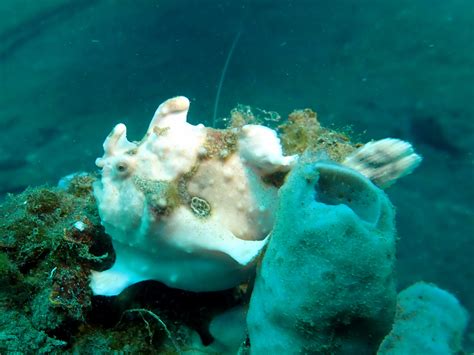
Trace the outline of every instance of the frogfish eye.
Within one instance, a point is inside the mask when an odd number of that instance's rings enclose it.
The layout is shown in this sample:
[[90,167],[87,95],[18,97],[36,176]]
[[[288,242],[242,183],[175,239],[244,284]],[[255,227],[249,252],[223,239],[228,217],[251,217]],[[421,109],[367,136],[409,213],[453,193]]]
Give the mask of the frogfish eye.
[[117,170],[120,172],[126,172],[124,171],[128,170],[128,166],[125,162],[121,162],[117,164]]
[[130,174],[131,168],[129,162],[124,161],[120,161],[115,164],[115,170],[117,175],[121,177],[126,177]]

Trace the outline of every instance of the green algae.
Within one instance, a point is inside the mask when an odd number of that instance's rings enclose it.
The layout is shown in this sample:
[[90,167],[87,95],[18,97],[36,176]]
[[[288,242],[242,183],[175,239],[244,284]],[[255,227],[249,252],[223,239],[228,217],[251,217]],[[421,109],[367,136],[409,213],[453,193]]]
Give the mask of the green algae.
[[288,121],[278,127],[282,133],[281,141],[284,152],[289,155],[298,154],[303,153],[306,149],[316,142],[321,132],[321,126],[317,118],[317,113],[309,109],[295,111],[289,115]]
[[[4,320],[7,315],[11,315],[21,323],[14,326],[0,328],[0,338],[5,337],[10,340],[1,344],[0,351],[29,351],[36,348],[51,351],[50,346],[63,346],[68,337],[63,335],[56,339],[55,333],[61,333],[75,323],[84,321],[86,312],[91,308],[91,292],[88,286],[88,277],[91,268],[107,268],[113,263],[113,253],[110,240],[101,227],[93,196],[82,194],[83,189],[77,189],[77,182],[73,179],[67,191],[49,187],[30,188],[18,195],[9,195],[6,200],[0,207],[0,215],[4,216],[0,222],[0,267],[2,282],[0,290],[0,306]],[[31,339],[37,339],[37,343],[33,344]]]
[[[303,154],[307,149],[313,152],[323,152],[330,159],[337,162],[340,162],[363,144],[351,142],[350,129],[336,130],[328,128],[322,125],[319,120],[316,112],[308,108],[300,110],[296,110],[289,114],[288,119],[284,121],[280,115],[275,112],[252,108],[249,106],[239,105],[231,111],[230,118],[226,119],[229,129],[239,131],[244,125],[251,124],[258,124],[266,126],[273,129],[276,128],[281,142],[283,153],[287,155]],[[281,179],[277,179],[275,186],[281,186]],[[270,182],[276,179],[275,177],[269,177]]]
[[193,351],[210,354],[214,352],[202,346],[202,340],[207,344],[213,340],[206,328],[213,315],[242,301],[243,295],[236,290],[198,294],[171,289],[161,284],[154,282],[139,284],[126,290],[118,297],[92,296],[89,284],[90,270],[105,270],[113,264],[115,257],[110,238],[101,225],[93,193],[94,176],[81,174],[73,178],[65,190],[47,186],[29,188],[21,194],[7,196],[0,209],[0,251],[0,353],[78,353],[89,354],[119,352],[177,354],[183,351]]
[[322,126],[318,120],[317,113],[309,109],[293,111],[289,116],[287,121],[278,127],[283,150],[286,155],[302,154],[304,151],[309,150],[315,152],[324,152],[333,161],[340,162],[361,145],[352,143],[348,134],[327,128]]

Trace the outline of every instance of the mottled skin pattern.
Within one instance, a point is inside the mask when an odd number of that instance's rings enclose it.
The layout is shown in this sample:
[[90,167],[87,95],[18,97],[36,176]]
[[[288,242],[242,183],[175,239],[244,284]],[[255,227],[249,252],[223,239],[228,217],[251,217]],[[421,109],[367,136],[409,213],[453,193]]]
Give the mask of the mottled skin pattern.
[[[278,198],[278,186],[271,177],[279,176],[281,181],[297,160],[297,156],[284,156],[276,132],[264,126],[254,125],[218,130],[190,124],[186,121],[190,101],[184,97],[174,97],[159,106],[143,139],[137,143],[127,141],[126,126],[118,124],[104,142],[104,156],[95,162],[102,171],[102,177],[94,189],[103,226],[112,238],[117,257],[113,267],[103,272],[93,272],[91,286],[95,294],[116,295],[129,285],[144,280],[158,280],[169,286],[192,291],[215,291],[234,287],[252,275],[255,262],[273,227]],[[397,140],[384,140],[371,143],[364,152],[364,146],[347,159],[347,166],[359,170],[369,178],[376,177],[378,182],[391,182],[414,168],[420,160],[408,143]],[[400,164],[400,157],[412,157],[403,161],[411,164]],[[376,166],[370,167],[371,162],[377,162]]]
[[131,143],[125,138],[125,125],[117,125],[104,143],[104,156],[96,161],[102,172],[102,178],[94,188],[103,225],[112,238],[117,257],[115,265],[105,272],[94,272],[91,285],[96,294],[113,295],[134,282],[150,279],[161,281],[170,286],[193,291],[214,291],[233,287],[246,279],[252,271],[255,259],[264,245],[273,225],[278,191],[276,187],[265,182],[263,177],[279,171],[288,172],[296,157],[283,157],[278,139],[272,130],[259,126],[246,126],[238,130],[217,132],[201,125],[193,126],[186,122],[189,100],[179,97],[167,101],[159,107],[143,140],[139,143]]

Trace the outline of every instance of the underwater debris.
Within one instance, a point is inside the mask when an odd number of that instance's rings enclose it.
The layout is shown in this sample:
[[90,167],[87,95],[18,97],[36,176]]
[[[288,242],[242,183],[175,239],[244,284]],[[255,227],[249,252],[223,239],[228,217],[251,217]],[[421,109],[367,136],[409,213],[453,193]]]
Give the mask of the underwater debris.
[[153,336],[153,334],[151,330],[149,322],[143,317],[143,313],[150,316],[160,324],[163,328],[165,332],[172,344],[174,348],[178,353],[180,352],[180,348],[178,344],[177,344],[167,326],[160,317],[151,311],[147,309],[128,309],[123,313],[119,323],[122,321],[122,317],[127,313],[130,313],[135,312],[139,313],[143,320],[146,325],[147,330],[150,338],[150,343]]
[[270,126],[281,121],[281,115],[274,111],[268,111],[263,109],[257,108],[253,108],[247,105],[238,104],[235,108],[231,110],[229,119],[225,119],[224,121],[228,122],[228,128],[241,128],[245,125],[252,124],[261,125],[265,125]]

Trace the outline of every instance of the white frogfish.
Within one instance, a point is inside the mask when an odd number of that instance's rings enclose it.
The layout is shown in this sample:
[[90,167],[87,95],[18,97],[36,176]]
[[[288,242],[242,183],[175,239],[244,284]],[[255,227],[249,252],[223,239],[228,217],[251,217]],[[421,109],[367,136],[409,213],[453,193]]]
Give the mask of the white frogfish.
[[[296,163],[298,155],[284,156],[279,138],[274,130],[260,125],[246,125],[242,127],[218,130],[188,123],[187,116],[190,103],[186,97],[176,97],[166,101],[159,106],[143,139],[139,142],[127,141],[125,124],[117,124],[103,144],[104,155],[95,162],[102,172],[101,179],[94,184],[94,192],[103,226],[112,239],[116,260],[111,269],[101,272],[93,271],[90,284],[94,294],[110,296],[118,294],[129,285],[146,280],[160,281],[170,287],[196,292],[225,290],[238,285],[253,275],[257,258],[265,246],[273,227],[278,201],[278,189],[285,175]],[[386,139],[366,144],[341,163],[364,175],[380,186],[388,186],[414,169],[421,160],[409,143],[394,139]]]
[[112,268],[102,272],[93,272],[91,282],[93,293],[100,295],[116,295],[129,285],[145,280],[157,280],[171,287],[192,291],[213,291],[231,288],[246,280],[251,275],[256,258],[264,246],[273,227],[278,188],[271,183],[271,175],[289,171],[297,156],[284,156],[275,131],[259,125],[247,125],[238,129],[217,130],[187,123],[189,100],[184,97],[174,97],[159,106],[143,139],[139,142],[127,141],[125,124],[117,124],[104,143],[104,156],[97,159],[96,164],[102,171],[102,178],[93,186],[103,226],[112,239],[116,260]]

